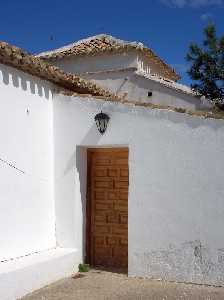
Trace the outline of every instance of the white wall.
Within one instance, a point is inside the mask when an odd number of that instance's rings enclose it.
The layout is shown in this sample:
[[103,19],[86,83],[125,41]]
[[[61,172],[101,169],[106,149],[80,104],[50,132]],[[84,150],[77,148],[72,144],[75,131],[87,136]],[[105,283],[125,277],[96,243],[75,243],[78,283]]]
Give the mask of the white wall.
[[67,72],[79,74],[83,74],[87,72],[98,72],[112,70],[116,70],[130,68],[135,68],[141,71],[145,71],[147,73],[155,74],[162,77],[167,77],[162,68],[152,60],[145,55],[137,52],[137,51],[130,50],[126,52],[116,53],[103,53],[98,55],[90,56],[92,55],[76,56],[65,57],[62,59],[58,59],[52,63],[56,65]]
[[[168,88],[161,84],[145,78],[136,74],[135,70],[143,71],[147,73],[155,74],[163,77],[164,73],[159,66],[154,63],[149,61],[144,55],[136,53],[136,51],[129,51],[125,53],[109,54],[104,54],[93,56],[81,56],[79,57],[73,56],[57,60],[53,63],[67,72],[79,74],[86,79],[91,80],[100,86],[122,96],[126,95],[126,99],[135,101],[146,102],[150,102],[156,104],[185,108],[193,110],[205,110],[212,107],[206,103],[202,103],[199,98]],[[154,92],[152,97],[148,97],[148,92],[150,91]],[[132,69],[126,70],[126,68],[134,68]],[[113,70],[113,72],[107,72]]]
[[48,83],[12,68],[4,65],[0,65],[0,88],[1,100],[0,119],[1,121],[0,132],[1,141],[0,146],[0,206],[0,261],[29,254],[35,252],[54,247],[56,245],[55,236],[55,216],[54,209],[53,180],[54,171],[53,166],[53,129],[52,98],[51,87]]
[[[129,275],[145,276],[170,280],[224,285],[224,240],[223,236],[224,218],[224,196],[223,177],[224,162],[223,158],[224,138],[224,120],[205,119],[172,112],[128,107],[123,105],[83,98],[76,98],[55,94],[54,103],[55,153],[57,236],[60,244],[75,247],[82,247],[83,241],[83,222],[82,218],[85,214],[85,147],[92,146],[119,146],[124,145],[129,147],[129,161],[130,175],[129,200]],[[110,115],[111,119],[106,135],[102,136],[97,132],[94,122],[94,117],[101,109]],[[84,147],[82,152],[77,151],[78,146]]]
[[137,68],[137,53],[133,51],[129,51],[129,52],[113,54],[103,54],[91,56],[92,55],[86,56],[82,56],[78,57],[76,56],[66,57],[60,60],[53,62],[56,65],[67,72],[75,73],[80,74],[87,72],[98,72],[104,70],[110,70],[126,68],[133,67]]
[[[154,104],[166,105],[174,107],[178,107],[185,108],[192,110],[202,110],[207,108],[203,105],[199,98],[194,97],[172,89],[164,86],[161,84],[145,78],[134,73],[135,72],[127,71],[125,72],[102,73],[100,74],[87,74],[82,77],[93,81],[103,87],[108,89],[121,96],[126,95],[126,99],[134,101],[145,102],[150,102]],[[152,90],[152,97],[148,97],[148,92]]]

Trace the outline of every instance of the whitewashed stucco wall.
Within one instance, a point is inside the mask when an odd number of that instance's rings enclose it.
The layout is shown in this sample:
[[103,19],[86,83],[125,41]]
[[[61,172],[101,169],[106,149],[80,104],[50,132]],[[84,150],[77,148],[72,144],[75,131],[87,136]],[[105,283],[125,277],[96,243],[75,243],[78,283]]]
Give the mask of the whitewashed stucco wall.
[[66,57],[51,62],[67,72],[79,74],[84,74],[90,72],[98,72],[115,70],[119,70],[129,68],[135,68],[139,70],[144,71],[147,73],[155,74],[162,77],[166,77],[163,68],[147,57],[139,52],[131,50],[122,53],[116,53],[102,54],[91,56],[92,55]]
[[[130,176],[129,199],[129,274],[178,281],[224,285],[224,240],[223,236],[224,218],[224,203],[223,173],[224,165],[223,155],[224,141],[224,120],[205,119],[167,111],[128,107],[123,105],[83,98],[54,95],[55,162],[56,186],[55,192],[57,227],[57,237],[60,245],[65,245],[84,249],[85,237],[84,238],[86,168],[85,157],[85,148],[89,146],[129,146],[129,160]],[[94,117],[101,109],[110,115],[111,119],[107,132],[103,137],[97,132],[94,122]]]
[[91,56],[91,55],[87,56],[83,56],[77,57],[76,56],[66,57],[57,61],[53,62],[56,65],[67,72],[78,74],[82,74],[88,72],[98,72],[107,70],[113,70],[132,67],[137,68],[138,64],[137,59],[137,53],[133,51],[130,51],[126,53],[110,54],[103,54]]
[[50,248],[55,247],[56,243],[55,238],[55,217],[53,187],[53,178],[54,174],[53,161],[53,136],[52,93],[51,85],[39,79],[4,65],[0,65],[0,88],[1,100],[0,119],[1,121],[0,132],[1,141],[0,146],[0,218],[0,261],[25,255]]
[[[79,74],[84,78],[92,81],[96,83],[100,86],[113,92],[129,100],[144,102],[152,102],[150,103],[176,107],[185,108],[193,110],[203,110],[210,109],[211,105],[207,101],[202,102],[200,99],[188,94],[167,87],[162,84],[138,75],[134,72],[139,71],[143,71],[147,73],[155,74],[163,77],[164,73],[162,69],[153,62],[149,62],[144,55],[136,53],[135,51],[130,51],[126,53],[110,54],[104,54],[93,56],[84,56],[79,57],[73,56],[57,60],[53,63],[67,72]],[[153,93],[152,97],[147,96],[150,91]]]
[[[125,98],[136,102],[148,102],[159,105],[164,105],[168,106],[186,108],[192,110],[205,110],[209,107],[208,103],[202,103],[199,98],[193,97],[195,96],[185,94],[182,92],[166,87],[161,84],[143,77],[136,74],[132,71],[123,71],[121,72],[117,71],[112,73],[86,74],[82,77],[93,81],[99,85],[112,91],[117,94],[121,96],[126,95]],[[152,92],[152,96],[150,98],[148,95],[149,90]]]

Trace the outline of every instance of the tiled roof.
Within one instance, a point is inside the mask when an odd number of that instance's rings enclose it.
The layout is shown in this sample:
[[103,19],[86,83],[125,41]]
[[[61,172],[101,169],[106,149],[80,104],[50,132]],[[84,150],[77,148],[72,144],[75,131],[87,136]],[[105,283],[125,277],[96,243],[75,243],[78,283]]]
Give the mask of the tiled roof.
[[104,34],[100,34],[68,45],[51,51],[43,52],[37,55],[38,56],[50,61],[52,60],[61,59],[61,58],[76,55],[74,56],[87,55],[95,55],[99,53],[106,52],[122,52],[128,50],[135,50],[139,51],[143,53],[156,64],[163,68],[164,72],[166,76],[175,80],[180,79],[179,75],[175,72],[175,70],[168,65],[149,48],[145,46],[141,43],[134,42],[130,42],[118,39],[109,35]]
[[0,41],[0,63],[4,64],[9,65],[27,73],[37,76],[41,78],[49,81],[61,87],[72,91],[78,93],[85,94],[89,94],[97,96],[102,96],[108,98],[112,98],[116,99],[116,96],[112,93],[100,87],[95,84],[70,73],[66,73],[58,68],[44,61],[40,58],[34,56],[17,47],[9,45],[8,43]]

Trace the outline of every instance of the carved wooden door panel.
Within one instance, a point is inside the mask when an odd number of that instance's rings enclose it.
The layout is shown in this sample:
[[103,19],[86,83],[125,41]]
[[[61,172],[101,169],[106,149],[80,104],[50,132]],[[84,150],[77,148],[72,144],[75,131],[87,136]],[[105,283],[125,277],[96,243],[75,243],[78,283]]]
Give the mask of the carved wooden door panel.
[[88,149],[88,188],[87,221],[87,231],[88,239],[87,250],[90,262],[93,266],[97,266],[121,268],[127,268],[128,264],[128,186],[129,182],[128,169],[128,148],[112,149]]

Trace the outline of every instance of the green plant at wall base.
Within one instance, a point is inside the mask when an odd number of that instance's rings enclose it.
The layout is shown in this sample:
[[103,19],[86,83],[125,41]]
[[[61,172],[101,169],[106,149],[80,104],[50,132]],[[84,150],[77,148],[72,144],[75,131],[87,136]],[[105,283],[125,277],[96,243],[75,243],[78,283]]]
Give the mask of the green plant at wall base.
[[90,268],[89,265],[90,264],[86,264],[80,263],[78,267],[80,273],[81,272],[88,272]]

